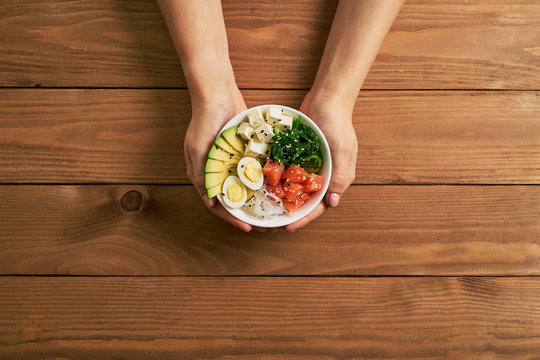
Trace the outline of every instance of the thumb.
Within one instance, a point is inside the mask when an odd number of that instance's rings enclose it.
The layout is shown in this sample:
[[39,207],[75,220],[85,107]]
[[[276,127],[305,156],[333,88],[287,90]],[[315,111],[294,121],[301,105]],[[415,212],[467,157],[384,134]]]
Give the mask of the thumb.
[[339,173],[334,173],[332,176],[326,196],[326,202],[328,206],[333,207],[337,207],[341,198],[341,197],[344,192],[349,186],[351,182],[347,174]]

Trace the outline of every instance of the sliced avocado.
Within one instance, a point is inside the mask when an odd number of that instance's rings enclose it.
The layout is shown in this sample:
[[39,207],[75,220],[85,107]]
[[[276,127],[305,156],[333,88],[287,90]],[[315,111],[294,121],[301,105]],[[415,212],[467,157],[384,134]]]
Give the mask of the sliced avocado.
[[220,148],[215,144],[213,144],[208,154],[208,158],[209,158],[222,161],[229,161],[231,158],[231,154]]
[[205,173],[219,173],[224,171],[225,167],[225,163],[222,161],[217,160],[209,158],[206,163],[205,168]]
[[236,154],[237,152],[237,151],[233,149],[229,143],[221,136],[219,136],[215,141],[215,145],[222,149],[226,152],[230,154]]
[[253,195],[255,191],[247,187],[246,186],[247,196],[247,201],[249,201]]
[[222,185],[217,185],[208,189],[207,190],[207,194],[208,198],[212,198],[219,194],[221,191],[221,189]]
[[225,164],[225,168],[224,173],[226,174],[225,178],[228,176],[233,175],[237,176],[238,175],[237,168],[237,163],[232,164],[226,165]]
[[205,176],[205,188],[208,189],[217,186],[221,186],[225,180],[228,176],[229,175],[227,171],[223,172],[217,173],[206,173]]
[[239,153],[243,153],[245,141],[238,135],[236,133],[238,126],[233,126],[223,131],[222,135],[225,140]]
[[233,166],[233,164],[236,168],[236,166],[241,159],[242,158],[238,155],[236,155],[234,156],[229,158],[229,160],[225,161],[225,167]]
[[225,166],[223,171],[219,172],[205,172],[205,188],[208,189],[218,185],[222,186],[225,180],[228,176],[233,175],[237,176],[237,163],[231,165]]

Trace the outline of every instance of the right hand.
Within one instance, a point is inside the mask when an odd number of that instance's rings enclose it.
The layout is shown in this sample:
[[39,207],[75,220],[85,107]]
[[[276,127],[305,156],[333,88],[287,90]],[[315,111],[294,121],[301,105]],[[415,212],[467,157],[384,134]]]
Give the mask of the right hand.
[[185,136],[184,147],[187,169],[187,173],[193,184],[206,205],[213,213],[246,232],[248,232],[252,229],[251,225],[239,220],[232,215],[214,198],[209,199],[205,187],[205,183],[204,168],[210,148],[216,137],[223,126],[233,117],[246,109],[246,105],[238,88],[232,89],[234,90],[221,92],[218,96],[214,96],[209,100],[194,100],[192,97],[192,117]]

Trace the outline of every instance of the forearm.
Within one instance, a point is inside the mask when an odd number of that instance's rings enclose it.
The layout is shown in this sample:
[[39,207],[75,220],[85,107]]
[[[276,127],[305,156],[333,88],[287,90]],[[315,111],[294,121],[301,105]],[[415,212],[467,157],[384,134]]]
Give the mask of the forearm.
[[382,43],[404,1],[405,0],[340,0],[316,77],[311,92],[321,96],[339,97],[343,101],[353,106],[362,85]]
[[218,93],[236,88],[234,76],[229,57],[226,32],[220,0],[206,0],[202,1],[184,0],[157,0],[183,68],[187,84],[194,103],[203,103]]

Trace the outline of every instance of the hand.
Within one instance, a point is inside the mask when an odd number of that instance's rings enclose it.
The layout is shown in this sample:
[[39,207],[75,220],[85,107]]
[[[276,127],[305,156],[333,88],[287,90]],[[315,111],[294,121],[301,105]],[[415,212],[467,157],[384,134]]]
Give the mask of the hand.
[[338,97],[331,95],[310,92],[306,96],[299,110],[307,115],[320,127],[326,138],[330,147],[332,158],[332,176],[325,199],[309,214],[298,221],[287,226],[286,230],[291,232],[303,227],[323,213],[329,207],[336,207],[345,191],[355,179],[355,173],[358,148],[358,144],[354,128],[352,124],[352,115],[355,99]]
[[233,216],[218,202],[216,198],[208,199],[205,187],[204,167],[207,160],[208,151],[220,130],[231,118],[247,108],[238,88],[235,88],[227,91],[220,91],[218,96],[206,97],[207,100],[201,100],[192,98],[192,117],[184,141],[184,149],[188,175],[196,189],[208,208],[215,214],[244,231],[249,232],[252,228],[250,225],[237,219]]

